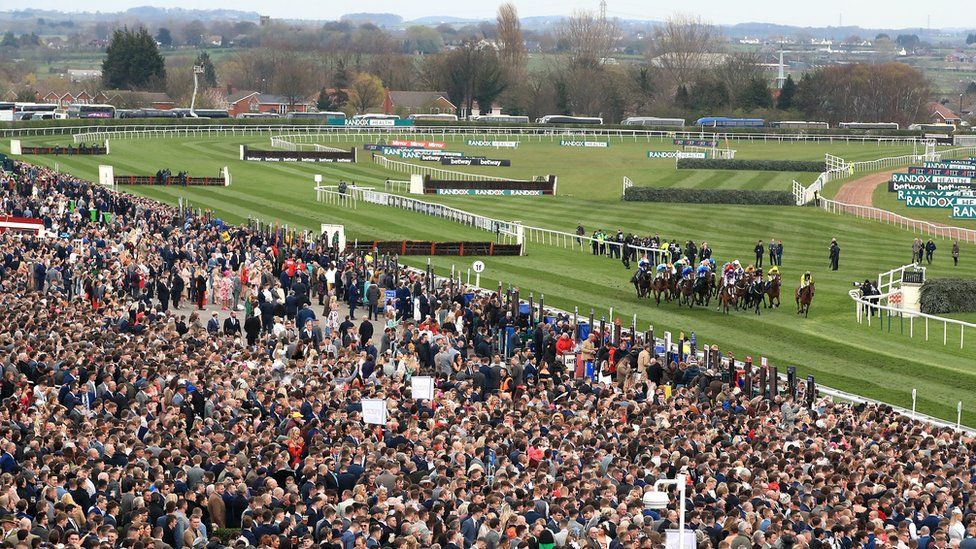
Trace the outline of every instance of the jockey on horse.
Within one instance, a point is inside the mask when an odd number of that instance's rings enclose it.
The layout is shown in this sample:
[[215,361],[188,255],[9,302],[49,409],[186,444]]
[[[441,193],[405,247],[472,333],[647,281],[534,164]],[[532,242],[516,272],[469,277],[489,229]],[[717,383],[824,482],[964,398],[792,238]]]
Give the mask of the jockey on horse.
[[808,286],[813,283],[812,275],[810,271],[806,271],[801,277],[800,285],[798,290],[802,290]]

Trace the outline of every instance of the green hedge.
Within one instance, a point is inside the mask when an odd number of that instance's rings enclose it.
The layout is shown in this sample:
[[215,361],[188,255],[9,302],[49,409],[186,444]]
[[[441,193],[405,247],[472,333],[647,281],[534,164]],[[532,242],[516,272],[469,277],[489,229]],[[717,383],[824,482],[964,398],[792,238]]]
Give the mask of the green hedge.
[[921,291],[921,312],[928,314],[962,313],[976,312],[976,279],[928,279],[923,285]]
[[791,206],[795,205],[795,199],[791,191],[765,191],[734,189],[695,189],[673,188],[639,187],[634,186],[627,189],[622,200],[628,201],[677,203],[726,204],[749,205],[774,205]]
[[803,172],[821,172],[826,171],[825,163],[821,161],[775,160],[752,160],[744,159],[740,160],[734,159],[729,160],[721,159],[677,159],[677,169],[747,170],[760,171]]

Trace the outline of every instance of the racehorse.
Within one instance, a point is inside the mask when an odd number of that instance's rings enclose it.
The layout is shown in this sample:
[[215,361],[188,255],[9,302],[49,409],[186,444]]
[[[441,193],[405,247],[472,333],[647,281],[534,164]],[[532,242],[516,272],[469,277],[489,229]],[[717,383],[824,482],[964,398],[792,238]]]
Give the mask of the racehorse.
[[736,309],[740,308],[745,309],[747,305],[746,300],[749,289],[751,285],[751,273],[746,273],[735,283],[733,287],[736,299]]
[[731,285],[724,285],[721,290],[719,290],[718,296],[719,305],[717,310],[723,310],[725,314],[729,314],[730,308],[736,308],[737,306],[738,299],[736,295],[735,287]]
[[663,295],[666,302],[670,301],[669,286],[670,286],[667,273],[655,277],[651,285],[651,288],[657,305],[660,305],[661,297]]
[[781,305],[780,298],[781,279],[780,275],[774,275],[772,279],[768,284],[763,295],[763,304],[766,308],[766,299],[769,298],[769,303],[768,308],[778,307]]
[[681,281],[679,275],[675,275],[669,278],[669,290],[670,300],[678,300],[680,297],[680,285]]
[[699,305],[707,307],[709,304],[712,294],[712,287],[714,283],[714,275],[710,273],[705,276],[699,277],[694,281],[694,289],[696,300]]
[[803,314],[805,318],[808,317],[809,309],[815,293],[815,284],[812,282],[805,287],[800,288],[798,287],[795,293],[797,306],[797,314]]
[[759,305],[764,302],[765,288],[762,279],[754,276],[749,278],[747,282],[747,287],[745,301],[745,308],[754,310],[755,314],[761,314]]
[[695,300],[695,281],[690,278],[681,281],[679,285],[680,289],[679,305],[687,304],[689,308],[693,308]]
[[650,271],[639,271],[632,277],[631,281],[634,285],[637,293],[638,298],[650,297],[652,277]]

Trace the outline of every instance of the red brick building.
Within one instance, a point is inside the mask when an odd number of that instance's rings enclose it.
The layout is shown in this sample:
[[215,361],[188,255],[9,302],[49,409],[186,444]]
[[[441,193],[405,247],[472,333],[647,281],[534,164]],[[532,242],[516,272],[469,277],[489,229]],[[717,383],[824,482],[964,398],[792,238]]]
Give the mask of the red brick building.
[[271,113],[283,115],[289,112],[309,112],[312,104],[309,100],[303,99],[292,104],[286,97],[252,91],[239,91],[226,96],[227,110],[232,118],[247,113]]
[[447,97],[446,92],[416,91],[400,91],[387,90],[381,110],[385,114],[456,114],[456,107]]

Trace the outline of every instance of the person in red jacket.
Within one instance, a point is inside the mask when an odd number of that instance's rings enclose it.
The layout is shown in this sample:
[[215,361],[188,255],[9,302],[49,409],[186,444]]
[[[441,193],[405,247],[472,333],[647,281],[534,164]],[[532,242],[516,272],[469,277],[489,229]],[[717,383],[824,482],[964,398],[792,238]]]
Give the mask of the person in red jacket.
[[568,332],[564,332],[558,339],[556,344],[556,348],[557,356],[560,356],[565,353],[573,351],[575,347],[575,342],[570,336]]

